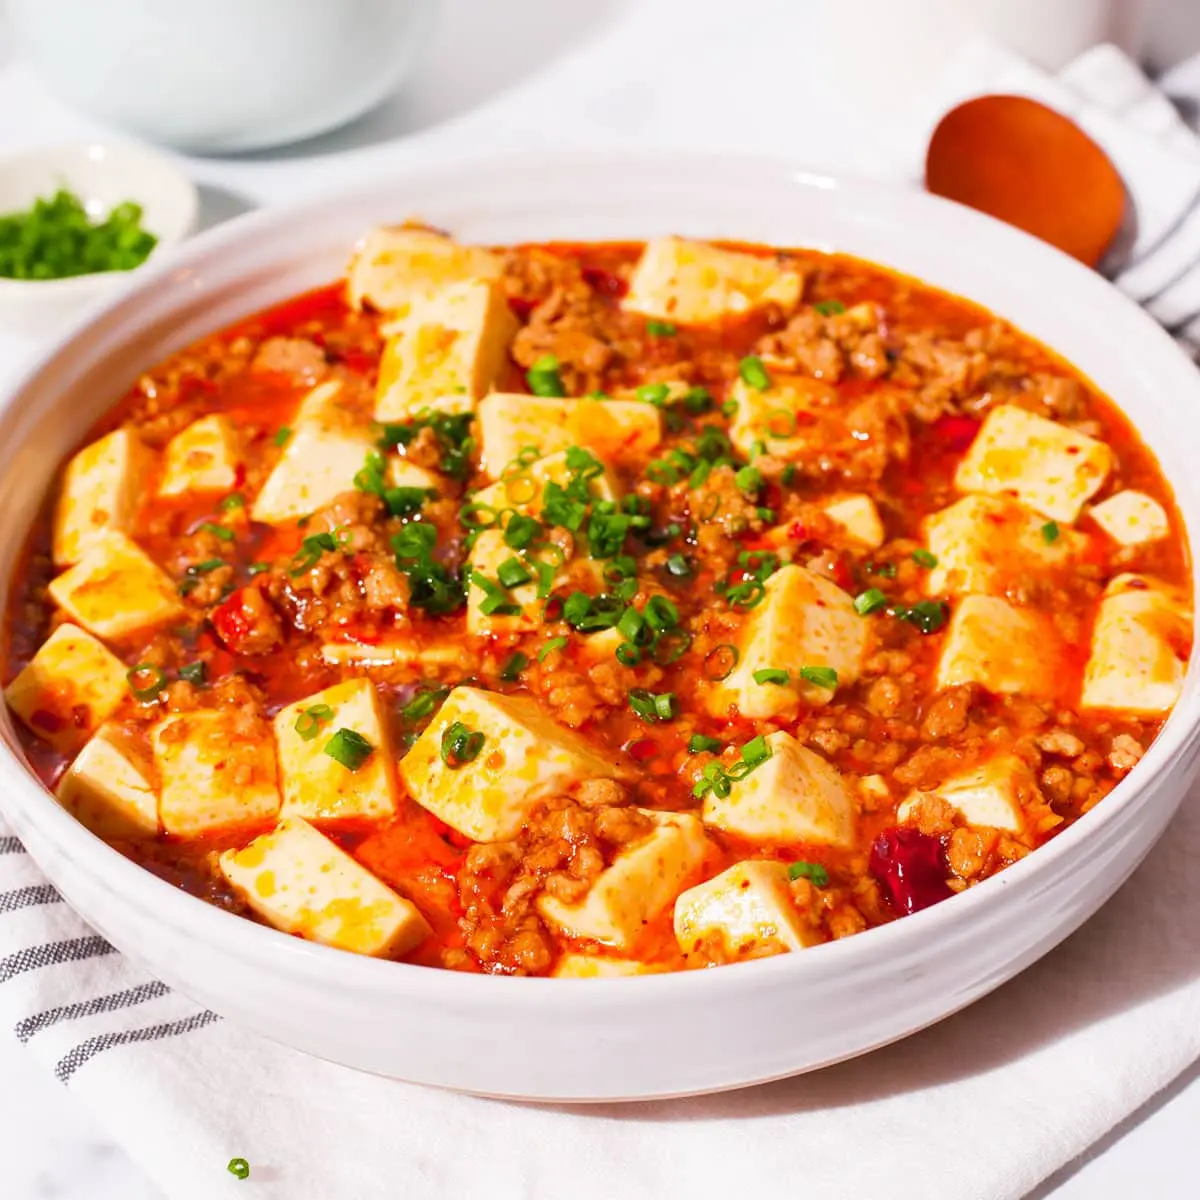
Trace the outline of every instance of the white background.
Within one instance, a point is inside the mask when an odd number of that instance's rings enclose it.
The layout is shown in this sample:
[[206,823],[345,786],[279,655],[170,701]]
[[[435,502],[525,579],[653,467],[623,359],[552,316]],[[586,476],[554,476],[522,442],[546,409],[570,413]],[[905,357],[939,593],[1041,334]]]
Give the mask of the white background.
[[[459,124],[449,135],[472,145],[471,113],[533,82],[539,74],[611,35],[636,0],[445,0],[442,24],[415,80],[405,93],[343,131],[277,154],[193,162],[193,175],[205,184],[203,218],[209,224],[249,206],[330,184],[330,162],[343,161],[346,177],[369,171],[373,162],[409,152],[414,138],[447,122]],[[0,1031],[0,1196],[5,1200],[148,1200],[159,1195],[66,1090],[39,1071],[14,1040]],[[764,57],[764,106],[786,103],[795,114],[791,155],[821,169],[861,165],[861,127],[837,104],[838,82],[804,34],[806,0],[770,5],[775,28],[754,27],[748,14],[753,3],[693,0],[688,17],[701,35]],[[1190,1200],[1199,1194],[1191,1148],[1200,1124],[1200,1070],[1198,1066],[1097,1146],[1084,1160],[1063,1170],[1034,1194],[1041,1200],[1121,1200],[1138,1193],[1162,1200]],[[64,111],[6,51],[0,9],[0,151],[94,132],[85,120]],[[1152,0],[1155,10],[1150,53],[1160,64],[1200,50],[1200,1]],[[698,138],[739,139],[746,150],[779,148],[758,142],[755,123],[696,91]],[[610,93],[594,88],[608,131],[618,139],[643,119],[636,88],[628,90],[615,78]],[[787,34],[787,88],[771,93],[769,56]],[[473,137],[492,149],[508,135],[503,122]],[[512,140],[538,136],[526,128]],[[0,353],[11,347],[0,330]],[[664,58],[664,70],[680,67]]]

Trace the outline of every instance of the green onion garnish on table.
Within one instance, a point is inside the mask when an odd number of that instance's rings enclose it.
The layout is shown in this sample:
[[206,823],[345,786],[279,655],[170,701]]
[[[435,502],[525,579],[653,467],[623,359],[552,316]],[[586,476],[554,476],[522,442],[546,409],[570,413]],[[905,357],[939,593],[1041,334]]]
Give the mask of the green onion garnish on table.
[[0,216],[0,277],[24,280],[50,280],[101,272],[130,270],[142,264],[157,244],[157,237],[141,227],[142,207],[131,200],[115,205],[103,220],[93,220],[76,194],[61,188],[52,197],[37,198],[29,209]]

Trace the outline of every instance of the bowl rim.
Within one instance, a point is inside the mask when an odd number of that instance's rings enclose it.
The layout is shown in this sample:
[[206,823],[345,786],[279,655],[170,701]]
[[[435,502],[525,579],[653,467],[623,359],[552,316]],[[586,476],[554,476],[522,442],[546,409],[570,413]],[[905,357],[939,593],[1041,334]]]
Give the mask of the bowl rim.
[[[154,232],[158,240],[145,260],[134,267],[122,270],[103,271],[43,280],[22,279],[0,276],[0,298],[12,300],[20,298],[31,299],[33,292],[46,299],[64,297],[73,292],[83,292],[138,277],[152,264],[156,266],[190,235],[196,226],[199,214],[199,189],[179,164],[170,156],[130,140],[108,137],[89,139],[28,148],[0,156],[0,178],[27,165],[63,163],[63,171],[69,170],[69,163],[83,157],[113,159],[112,170],[134,179],[153,172],[174,191],[172,202],[175,212],[172,222],[162,233]],[[121,162],[136,164],[135,171],[122,166]],[[128,198],[140,203],[139,197],[132,195]]]
[[[601,980],[606,987],[578,987],[577,980],[468,973],[373,958],[309,942],[216,907],[169,884],[115,850],[65,811],[8,744],[0,746],[0,816],[6,807],[18,837],[23,819],[57,848],[71,851],[71,866],[116,889],[172,935],[194,938],[269,971],[335,980],[346,991],[405,994],[430,1003],[475,1002],[508,1010],[560,993],[584,1010],[667,999],[703,988],[710,997],[757,989],[766,978],[817,976],[875,966],[902,956],[915,943],[936,944],[937,934],[975,923],[1000,905],[1005,891],[1032,893],[1057,864],[1129,817],[1139,797],[1200,742],[1200,655],[1193,653],[1179,701],[1141,761],[1098,805],[1037,850],[988,879],[922,911],[797,954],[780,955],[712,970],[689,970]],[[321,195],[243,214],[199,236],[162,261],[144,264],[134,285],[75,320],[0,390],[0,410],[7,410],[81,336],[123,304],[136,304],[142,291],[172,275],[187,280],[189,266],[212,259],[265,229],[335,213],[353,200],[376,199],[384,212],[407,180],[455,180],[492,170],[527,171],[545,169],[547,161],[574,168],[659,169],[665,157],[682,169],[748,172],[774,184],[831,191],[871,205],[934,210],[946,237],[971,236],[1021,247],[1091,294],[1144,342],[1160,345],[1160,367],[1177,375],[1180,393],[1200,399],[1200,372],[1157,322],[1093,271],[1031,236],[959,204],[895,183],[814,173],[779,157],[690,151],[554,151],[480,154],[411,163]],[[1193,598],[1200,589],[1200,578],[1193,572]]]

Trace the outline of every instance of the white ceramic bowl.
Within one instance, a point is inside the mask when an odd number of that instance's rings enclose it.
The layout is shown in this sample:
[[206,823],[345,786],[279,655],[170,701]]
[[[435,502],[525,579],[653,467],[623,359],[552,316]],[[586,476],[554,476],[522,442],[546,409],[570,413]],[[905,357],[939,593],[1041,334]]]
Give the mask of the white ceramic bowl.
[[[68,816],[24,769],[8,716],[1,717],[0,798],[16,831],[65,898],[121,950],[198,1001],[266,1036],[350,1066],[401,1078],[496,1095],[584,1100],[661,1096],[721,1089],[792,1074],[861,1053],[937,1021],[1011,978],[1079,926],[1118,888],[1163,831],[1197,768],[1200,692],[1194,663],[1178,707],[1141,763],[1096,809],[1035,854],[960,896],[882,928],[796,954],[702,972],[589,982],[473,976],[370,960],[299,941],[207,906],[129,863]],[[0,583],[6,593],[16,555],[57,463],[144,366],[231,319],[338,275],[352,241],[371,223],[419,213],[467,240],[500,243],[558,239],[628,239],[671,232],[847,250],[973,298],[1046,341],[1088,373],[1136,422],[1175,486],[1193,544],[1200,519],[1200,476],[1191,460],[1200,430],[1200,376],[1157,325],[1095,274],[1020,233],[942,200],[876,185],[832,183],[777,164],[681,155],[605,156],[474,163],[414,170],[344,196],[289,211],[249,215],[197,240],[44,356],[0,411],[0,442],[8,451],[0,475]]]
[[56,95],[96,118],[147,139],[198,153],[244,151],[296,141],[341,125],[381,102],[410,72],[427,40],[435,8],[434,0],[67,0],[8,0],[8,13],[18,47]]
[[76,194],[94,219],[128,199],[143,206],[142,226],[159,238],[146,263],[130,271],[112,271],[51,280],[23,280],[0,277],[0,324],[29,332],[49,331],[84,307],[127,285],[135,275],[186,237],[195,226],[198,207],[197,190],[185,173],[165,156],[124,143],[85,143],[32,150],[0,159],[0,215],[28,209],[37,198],[50,196],[62,186]]

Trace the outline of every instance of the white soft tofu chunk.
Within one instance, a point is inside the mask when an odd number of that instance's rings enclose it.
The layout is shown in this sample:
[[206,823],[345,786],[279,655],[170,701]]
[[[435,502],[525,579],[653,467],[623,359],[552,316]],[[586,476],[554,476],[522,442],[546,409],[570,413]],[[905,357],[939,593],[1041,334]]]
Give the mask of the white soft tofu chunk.
[[684,885],[702,869],[713,849],[699,820],[691,814],[641,810],[655,825],[648,836],[623,848],[610,865],[601,872],[581,901],[569,904],[545,893],[536,901],[540,915],[571,937],[586,939],[621,950],[633,949],[646,926],[670,907]]
[[883,523],[876,505],[872,498],[864,494],[854,494],[837,499],[822,506],[825,514],[842,528],[848,537],[869,549],[875,549],[882,545],[886,537]]
[[[454,829],[478,842],[500,841],[515,836],[539,801],[590,778],[620,778],[625,774],[617,764],[580,735],[563,727],[530,697],[506,696],[460,685],[449,694],[439,712],[400,763],[400,776],[414,800]],[[472,761],[452,767],[442,759],[441,740],[448,727],[460,721],[470,732],[483,734],[483,746]]]
[[439,491],[441,481],[438,476],[398,455],[389,455],[386,460],[385,477],[389,487],[413,487],[424,488],[434,491]]
[[481,467],[490,478],[499,479],[504,469],[530,446],[542,457],[578,445],[613,463],[644,457],[661,441],[661,417],[658,409],[641,401],[555,398],[496,392],[485,397],[478,406],[481,442]]
[[1019,608],[998,597],[971,595],[960,600],[952,612],[935,682],[940,690],[957,684],[976,683],[992,693],[1016,693],[1050,698],[1064,691],[1064,662],[1062,642],[1049,618],[1030,609]]
[[703,324],[752,312],[772,303],[787,312],[798,306],[803,290],[804,278],[798,269],[784,265],[778,258],[722,249],[700,242],[666,236],[648,242],[632,274],[622,307],[629,311],[682,324]]
[[201,710],[169,715],[151,730],[151,742],[160,780],[159,818],[167,834],[194,838],[213,831],[274,821],[280,807],[280,797],[277,784],[275,748],[267,724],[248,729],[242,716],[232,711]]
[[1108,536],[1122,546],[1140,546],[1164,539],[1169,535],[1170,525],[1168,514],[1160,503],[1144,493],[1126,489],[1095,505],[1089,510],[1089,514]]
[[[816,705],[828,703],[837,690],[805,680],[800,674],[803,667],[831,668],[837,673],[837,687],[856,682],[868,652],[870,624],[855,611],[852,598],[825,577],[798,565],[784,565],[766,581],[764,598],[751,612],[739,636],[739,657],[736,667],[723,682],[709,686],[703,694],[708,708],[716,716],[726,717],[735,704],[743,717],[759,718],[795,715],[800,701]],[[787,669],[788,683],[756,683],[754,673],[765,668]]]
[[[999,753],[978,764],[945,780],[930,791],[955,809],[969,826],[997,828],[1019,834],[1024,829],[1023,799],[1037,797],[1037,786],[1032,770],[1016,756],[1009,753]],[[904,801],[897,809],[897,820],[906,822],[923,793],[916,793]]]
[[64,754],[74,753],[113,715],[128,696],[127,667],[98,640],[73,624],[60,624],[5,690],[5,698],[11,710],[40,738]]
[[383,313],[403,312],[414,298],[447,285],[474,279],[497,279],[502,272],[502,262],[498,256],[482,248],[462,245],[442,234],[423,227],[376,227],[366,234],[351,261],[347,278],[348,302],[355,308],[361,308],[365,303]]
[[1193,614],[1189,597],[1184,591],[1147,576],[1123,574],[1110,582],[1101,599],[1094,624],[1089,657],[1085,669],[1080,706],[1149,715],[1167,712],[1178,700],[1191,651]]
[[781,375],[772,371],[770,386],[764,390],[753,387],[741,378],[735,380],[730,392],[730,399],[736,406],[729,428],[730,441],[745,455],[752,456],[757,446],[764,446],[771,456],[791,460],[799,459],[830,438],[830,423],[842,421],[837,414],[838,398],[836,390],[827,383],[804,376]]
[[[273,721],[282,796],[281,816],[314,820],[381,819],[394,815],[397,798],[393,755],[386,722],[374,683],[364,679],[350,679],[282,708]],[[364,737],[374,749],[359,768],[353,771],[325,752],[332,736],[344,728]]]
[[323,661],[332,666],[351,666],[365,668],[399,665],[434,667],[458,667],[462,675],[470,674],[472,669],[470,657],[461,646],[453,642],[419,640],[410,635],[384,634],[377,640],[363,641],[341,632],[321,644],[320,651]]
[[674,921],[675,936],[683,953],[705,963],[726,964],[804,949],[821,941],[820,930],[797,909],[790,894],[788,865],[778,861],[746,860],[727,869],[719,875],[682,893],[675,902]]
[[53,520],[52,555],[55,566],[64,567],[77,563],[87,550],[109,533],[125,533],[130,529],[139,493],[152,459],[152,452],[128,429],[118,429],[79,451],[66,466]]
[[574,979],[588,979],[615,978],[660,973],[664,968],[655,964],[629,959],[620,959],[601,955],[571,953],[562,955],[551,974],[553,978]]
[[782,730],[766,736],[772,757],[732,784],[729,795],[722,798],[711,792],[704,800],[703,816],[704,823],[753,841],[780,844],[808,843],[838,845],[851,845],[854,836],[856,808],[852,793],[835,767]]
[[76,623],[103,639],[120,639],[156,628],[179,618],[185,611],[175,584],[137,544],[123,535],[114,533],[91,545],[77,564],[51,581],[48,587],[51,597]]
[[[475,636],[508,635],[530,631],[542,625],[541,606],[537,599],[538,586],[535,567],[526,563],[525,559],[506,544],[503,533],[495,529],[487,529],[480,533],[468,557],[471,576],[467,598],[467,631]],[[498,573],[501,565],[515,558],[530,576],[530,581],[507,590],[507,600],[502,600],[502,606],[515,605],[518,612],[483,611],[492,594],[482,581],[499,588]]]
[[98,836],[116,839],[132,839],[156,836],[159,831],[157,791],[152,760],[131,738],[122,735],[120,730],[105,725],[90,739],[62,777],[56,789],[56,795],[62,807]]
[[332,841],[302,819],[289,818],[239,851],[225,851],[218,860],[222,874],[251,908],[275,929],[335,948],[381,958],[397,958],[409,952],[432,933],[427,921],[413,904],[390,889]]
[[231,490],[238,484],[241,455],[241,439],[231,420],[221,414],[212,414],[190,424],[168,442],[164,454],[163,474],[158,488],[160,496],[172,496],[190,493],[222,492]]
[[[545,486],[550,481],[566,487],[573,474],[567,462],[568,453],[564,450],[534,461],[527,467],[512,471],[505,477],[475,493],[471,498],[472,503],[491,507],[498,512],[511,508],[528,515],[539,516],[542,511]],[[620,485],[611,468],[600,459],[603,471],[589,481],[589,493],[597,499],[616,501],[621,495]]]
[[492,387],[507,360],[508,346],[519,327],[498,282],[475,280],[453,284],[414,301],[403,319],[387,330],[389,336],[380,362],[374,414],[379,421],[400,421],[409,418],[435,400],[456,395],[475,401]]
[[925,590],[929,596],[962,595],[972,593],[1002,596],[1015,584],[1023,587],[1030,577],[1070,568],[1082,558],[1088,547],[1088,537],[1068,527],[1047,522],[1044,517],[1021,504],[1005,498],[973,494],[925,518],[924,531],[929,550],[937,559],[937,565],[926,575]]
[[1011,497],[1049,518],[1069,524],[1076,520],[1084,504],[1101,488],[1114,464],[1114,454],[1105,443],[1013,405],[1000,405],[991,409],[957,470],[955,482],[959,490]]
[[355,475],[364,467],[369,453],[377,448],[367,425],[358,423],[349,411],[338,406],[341,384],[331,381],[317,386],[302,402],[287,442],[280,457],[253,503],[251,513],[253,520],[272,525],[290,523],[327,505],[340,494],[353,490]]

